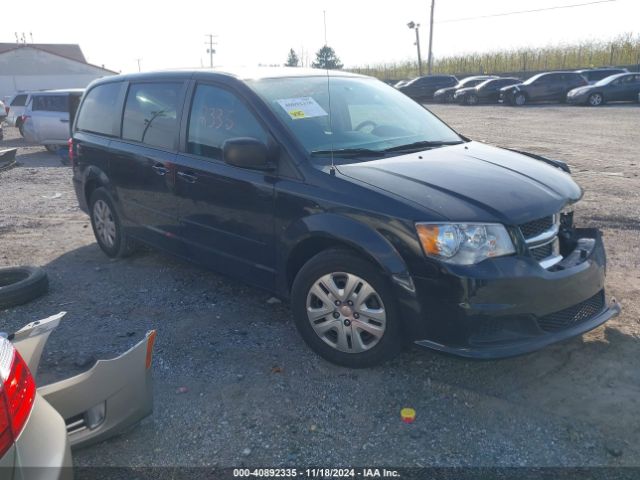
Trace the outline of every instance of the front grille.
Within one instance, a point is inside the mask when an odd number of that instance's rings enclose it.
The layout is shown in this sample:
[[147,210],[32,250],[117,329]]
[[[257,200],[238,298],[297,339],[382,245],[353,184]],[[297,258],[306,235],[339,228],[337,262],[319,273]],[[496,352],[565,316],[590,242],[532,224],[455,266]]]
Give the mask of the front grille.
[[554,223],[554,216],[548,216],[522,224],[519,227],[525,240],[535,237],[549,230],[553,227]]
[[603,289],[594,296],[578,304],[558,312],[542,317],[537,320],[539,326],[543,331],[551,333],[560,331],[578,324],[589,320],[602,311],[605,304],[605,295]]
[[533,257],[538,261],[544,260],[549,257],[553,254],[553,242],[551,242],[539,247],[534,248],[530,248],[530,252]]

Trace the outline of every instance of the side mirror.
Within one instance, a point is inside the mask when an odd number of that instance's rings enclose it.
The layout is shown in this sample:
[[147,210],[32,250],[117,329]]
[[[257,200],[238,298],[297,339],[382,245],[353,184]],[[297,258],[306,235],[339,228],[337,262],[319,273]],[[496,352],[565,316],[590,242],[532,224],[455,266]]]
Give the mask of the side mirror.
[[267,146],[257,139],[249,137],[239,137],[226,140],[222,146],[224,162],[228,164],[243,168],[261,170],[271,170],[275,169],[275,165],[269,160],[269,150]]

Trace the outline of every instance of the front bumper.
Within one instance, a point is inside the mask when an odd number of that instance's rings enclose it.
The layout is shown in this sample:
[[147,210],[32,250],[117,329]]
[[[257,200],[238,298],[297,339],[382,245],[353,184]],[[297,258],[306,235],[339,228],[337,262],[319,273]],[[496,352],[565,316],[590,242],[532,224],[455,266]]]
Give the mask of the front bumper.
[[566,99],[566,103],[569,104],[586,104],[589,96],[589,94],[580,94],[576,95],[567,95]]
[[474,266],[446,266],[432,278],[414,278],[424,329],[416,344],[460,356],[483,359],[500,358],[528,353],[546,346],[584,333],[595,328],[620,313],[620,306],[615,300],[606,305],[604,294],[606,259],[603,242],[597,229],[576,229],[572,240],[573,250],[564,252],[564,260],[546,271],[532,258],[521,256],[502,257],[486,261]]

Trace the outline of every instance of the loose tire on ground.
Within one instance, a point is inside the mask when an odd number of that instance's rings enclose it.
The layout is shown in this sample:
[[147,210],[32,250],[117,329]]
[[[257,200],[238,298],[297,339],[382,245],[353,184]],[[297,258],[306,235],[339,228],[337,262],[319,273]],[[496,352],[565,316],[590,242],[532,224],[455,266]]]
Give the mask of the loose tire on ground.
[[[353,368],[362,368],[376,365],[394,357],[402,349],[402,335],[394,297],[387,280],[375,265],[347,249],[332,249],[321,252],[312,258],[300,269],[293,283],[291,302],[294,321],[299,333],[310,348],[323,358],[335,364]],[[313,291],[319,291],[321,298],[324,291],[316,290],[322,280],[332,276],[347,275],[351,280],[353,286],[352,295],[347,295],[350,287],[337,290],[342,297],[338,305],[333,295],[325,293],[326,301],[319,301]],[[340,351],[340,339],[341,331],[346,333],[347,341],[342,343],[346,351]],[[374,292],[367,297],[365,285]],[[318,333],[324,326],[328,327],[324,333]],[[319,314],[322,318],[313,320]],[[351,317],[350,323],[344,321]],[[352,299],[351,306],[346,305]]]
[[8,308],[26,303],[43,295],[48,291],[48,278],[46,273],[41,267],[23,266],[20,267],[14,267],[0,268],[0,309]]
[[125,232],[113,201],[106,189],[99,187],[91,194],[90,203],[90,215],[93,231],[98,244],[105,254],[112,258],[123,258],[132,254],[135,250],[136,244]]

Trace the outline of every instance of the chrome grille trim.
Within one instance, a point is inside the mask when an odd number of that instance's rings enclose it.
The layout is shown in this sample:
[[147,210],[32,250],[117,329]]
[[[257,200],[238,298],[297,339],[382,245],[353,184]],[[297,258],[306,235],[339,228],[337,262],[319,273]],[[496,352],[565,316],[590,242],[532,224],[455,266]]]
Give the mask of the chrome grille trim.
[[564,258],[560,255],[558,234],[560,229],[560,224],[561,216],[559,212],[551,216],[551,228],[548,229],[530,238],[524,238],[530,253],[535,257],[534,251],[539,248],[546,247],[550,244],[552,244],[552,249],[551,254],[541,259],[537,259],[539,264],[542,268],[547,269],[560,262]]
[[533,237],[529,238],[525,238],[525,243],[528,245],[534,245],[545,244],[554,239],[557,235],[559,231],[560,225],[560,214],[554,214],[553,217],[552,227],[549,229]]

